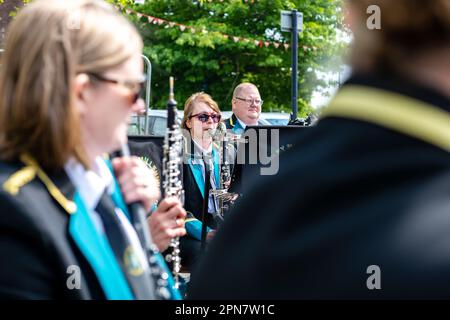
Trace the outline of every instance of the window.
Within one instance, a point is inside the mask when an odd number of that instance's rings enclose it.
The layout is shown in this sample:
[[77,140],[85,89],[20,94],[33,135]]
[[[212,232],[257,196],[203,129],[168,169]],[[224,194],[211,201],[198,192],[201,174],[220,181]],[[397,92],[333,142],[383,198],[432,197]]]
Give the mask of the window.
[[167,119],[163,117],[154,117],[153,125],[151,130],[151,134],[153,135],[157,135],[162,136],[160,135],[165,135],[167,127]]

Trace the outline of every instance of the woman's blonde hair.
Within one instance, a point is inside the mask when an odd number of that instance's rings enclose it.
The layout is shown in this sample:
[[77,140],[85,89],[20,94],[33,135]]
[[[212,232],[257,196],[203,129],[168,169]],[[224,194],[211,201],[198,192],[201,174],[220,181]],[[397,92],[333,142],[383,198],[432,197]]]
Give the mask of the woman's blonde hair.
[[192,94],[186,101],[184,107],[184,115],[181,126],[184,129],[189,129],[186,124],[186,123],[191,115],[192,115],[193,109],[196,103],[204,103],[210,107],[215,112],[220,115],[220,110],[217,103],[213,100],[211,96],[203,92],[197,92],[199,93]]
[[[347,0],[354,11],[358,20],[353,28],[355,40],[351,60],[354,70],[373,70],[388,69],[395,70],[397,66],[415,56],[419,56],[425,52],[448,47],[450,43],[450,0],[434,0],[430,1],[416,0]],[[367,9],[373,5],[379,6],[381,14],[381,29],[369,30],[366,22],[368,18]]]
[[61,169],[71,154],[87,166],[86,154],[80,143],[80,119],[73,106],[74,97],[73,80],[77,74],[86,72],[101,73],[120,65],[142,48],[142,40],[134,27],[108,4],[100,0],[36,0],[21,10],[9,27],[5,42],[5,51],[1,57],[0,80],[0,157],[5,160],[15,160],[22,154],[27,153],[34,157],[41,166],[49,170]]

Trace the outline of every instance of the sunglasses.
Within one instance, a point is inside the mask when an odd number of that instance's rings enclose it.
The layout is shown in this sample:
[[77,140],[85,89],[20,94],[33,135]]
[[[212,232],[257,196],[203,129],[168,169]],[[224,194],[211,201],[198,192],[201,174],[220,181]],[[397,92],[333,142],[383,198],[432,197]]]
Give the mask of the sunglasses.
[[131,91],[131,93],[129,98],[129,102],[133,104],[137,102],[138,99],[143,97],[144,90],[147,79],[143,74],[141,80],[136,81],[126,80],[120,80],[108,78],[96,73],[88,73],[88,76],[98,81],[121,85]]
[[220,122],[221,118],[221,115],[217,114],[213,114],[201,113],[199,114],[191,115],[189,118],[197,117],[200,122],[204,123],[208,122],[209,118],[211,118],[214,123],[216,123]]

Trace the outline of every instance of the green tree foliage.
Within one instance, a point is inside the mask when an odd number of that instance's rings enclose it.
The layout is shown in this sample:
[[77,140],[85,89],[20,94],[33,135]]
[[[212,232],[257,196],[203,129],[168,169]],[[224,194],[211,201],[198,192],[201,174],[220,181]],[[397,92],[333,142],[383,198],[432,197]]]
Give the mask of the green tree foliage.
[[[147,0],[144,5],[127,5],[130,9],[148,15],[195,28],[196,32],[192,32],[188,29],[183,31],[177,26],[150,24],[145,17],[138,18],[134,13],[129,15],[141,31],[145,44],[144,52],[153,63],[152,86],[152,107],[161,108],[165,106],[168,94],[168,77],[175,76],[175,98],[182,104],[190,94],[199,91],[204,91],[212,95],[222,110],[229,110],[233,87],[241,82],[248,81],[257,85],[265,102],[263,106],[264,110],[289,110],[291,93],[291,49],[286,50],[282,45],[276,49],[273,45],[255,46],[255,42],[233,41],[233,36],[242,38],[274,42],[291,43],[290,33],[280,32],[280,10],[296,9],[304,15],[304,30],[299,39],[299,107],[301,116],[310,111],[309,102],[314,90],[328,85],[326,81],[318,79],[316,71],[323,70],[328,60],[339,52],[342,46],[336,39],[336,30],[341,27],[340,8],[340,0],[312,0],[308,1],[266,0],[212,0],[208,1],[174,0]],[[230,35],[228,39],[224,38],[223,34]]]
[[[9,16],[14,17],[16,16],[18,11],[22,6],[27,4],[31,2],[33,0],[14,0],[16,1],[12,1],[14,5],[14,10],[13,10],[9,12]],[[2,0],[0,0],[0,5],[5,2]],[[8,4],[7,1],[6,4]]]
[[[144,16],[140,18],[133,14],[128,16],[136,25],[142,34],[145,44],[144,53],[152,61],[152,108],[164,108],[168,97],[168,76],[175,76],[175,97],[181,105],[193,92],[204,91],[212,95],[222,110],[229,110],[233,88],[241,82],[248,81],[257,85],[265,102],[263,106],[263,110],[290,110],[291,84],[291,50],[285,50],[283,46],[276,48],[272,45],[255,46],[254,41],[233,41],[233,37],[290,44],[290,33],[280,32],[280,10],[296,9],[304,15],[304,29],[299,39],[299,116],[303,116],[311,110],[309,104],[313,91],[328,86],[327,80],[319,79],[316,72],[328,69],[328,61],[340,53],[344,47],[336,38],[336,31],[341,28],[341,0],[193,0],[146,0],[144,5],[135,5],[133,0],[107,0],[108,2],[148,15],[195,28],[196,32],[165,24],[150,24]],[[231,36],[225,39],[224,34]]]

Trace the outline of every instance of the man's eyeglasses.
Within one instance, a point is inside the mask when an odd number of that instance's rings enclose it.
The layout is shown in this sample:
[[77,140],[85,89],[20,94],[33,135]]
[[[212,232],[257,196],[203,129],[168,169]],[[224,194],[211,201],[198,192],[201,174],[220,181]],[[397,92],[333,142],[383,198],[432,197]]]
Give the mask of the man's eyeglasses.
[[246,99],[238,97],[236,97],[234,98],[245,102],[250,105],[253,104],[257,105],[261,105],[263,104],[263,100],[257,99]]
[[132,94],[130,97],[130,103],[136,103],[139,98],[141,98],[144,90],[147,79],[145,75],[142,75],[142,76],[141,80],[136,81],[126,80],[120,80],[108,78],[96,73],[88,73],[88,76],[98,81],[116,84],[123,86],[130,90]]
[[209,122],[208,121],[210,117],[214,123],[216,123],[220,122],[221,118],[221,115],[219,114],[215,114],[199,113],[201,114],[197,114],[189,116],[189,118],[197,117],[199,121],[200,121],[203,123]]

